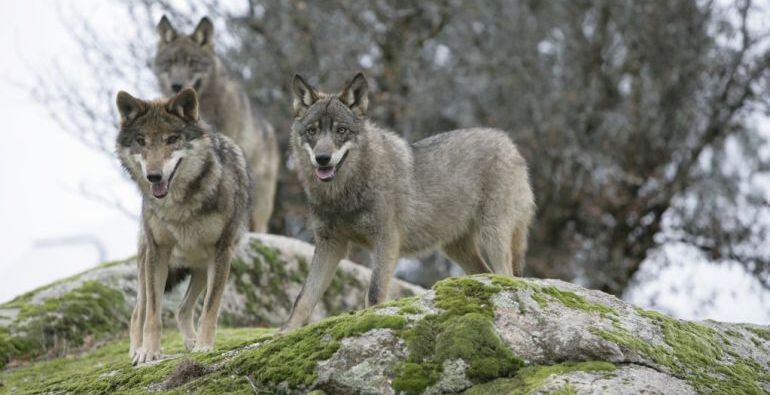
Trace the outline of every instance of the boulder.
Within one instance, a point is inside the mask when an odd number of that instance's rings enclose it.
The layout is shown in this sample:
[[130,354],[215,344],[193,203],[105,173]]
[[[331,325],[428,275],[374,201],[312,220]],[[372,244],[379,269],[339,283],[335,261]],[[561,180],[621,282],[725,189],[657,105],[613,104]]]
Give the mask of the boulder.
[[770,392],[770,328],[758,325],[684,321],[630,305],[612,296],[560,281],[511,278],[491,274],[443,279],[429,291],[362,310],[337,315],[285,334],[262,328],[221,329],[218,335],[218,349],[208,354],[185,354],[178,334],[172,333],[164,337],[164,348],[173,354],[163,361],[133,368],[125,355],[127,340],[110,343],[62,364],[59,358],[0,373],[5,388],[31,392],[70,393],[140,392],[144,390],[205,393],[424,394],[464,392],[470,394],[542,394],[551,393],[606,394],[734,393],[761,394]]
[[[131,311],[136,301],[136,259],[106,263],[85,272],[26,293],[0,306],[0,367],[14,359],[26,359],[42,355],[64,355],[76,348],[90,345],[97,341],[123,334],[128,326]],[[221,326],[278,326],[288,318],[294,299],[299,292],[307,274],[314,250],[312,245],[295,239],[265,234],[248,234],[240,243],[232,266],[219,321]],[[340,264],[332,284],[312,314],[311,321],[317,321],[324,317],[363,307],[370,274],[370,269],[344,259]],[[167,328],[175,327],[174,312],[182,297],[189,280],[185,280],[164,297],[164,323]],[[424,289],[396,279],[391,283],[390,298],[419,294]]]

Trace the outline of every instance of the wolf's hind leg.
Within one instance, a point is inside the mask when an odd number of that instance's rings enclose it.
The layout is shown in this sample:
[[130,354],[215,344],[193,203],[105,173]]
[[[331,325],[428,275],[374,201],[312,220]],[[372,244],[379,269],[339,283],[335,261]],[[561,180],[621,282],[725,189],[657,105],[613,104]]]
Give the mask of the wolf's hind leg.
[[511,245],[513,274],[516,276],[523,276],[523,274],[525,263],[525,259],[528,243],[528,223],[520,226],[513,233]]
[[488,273],[492,271],[484,261],[480,254],[475,240],[470,236],[464,236],[457,240],[444,246],[442,249],[445,255],[450,259],[462,267],[466,274],[473,274]]
[[202,291],[206,288],[207,272],[204,270],[197,269],[192,271],[189,285],[177,311],[176,318],[178,327],[183,337],[185,348],[190,351],[194,346],[196,339],[196,333],[194,325],[194,313],[197,302]]
[[486,226],[481,228],[479,236],[481,255],[494,273],[512,276],[513,272],[511,250],[511,238],[512,232],[507,230],[508,227],[496,226]]

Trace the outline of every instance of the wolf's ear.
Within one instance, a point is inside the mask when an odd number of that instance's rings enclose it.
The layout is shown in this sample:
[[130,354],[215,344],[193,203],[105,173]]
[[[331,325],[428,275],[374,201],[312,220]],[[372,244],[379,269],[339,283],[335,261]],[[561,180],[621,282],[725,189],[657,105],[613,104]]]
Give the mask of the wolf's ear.
[[194,122],[198,121],[198,99],[195,90],[191,88],[185,88],[168,102],[166,110],[189,121]]
[[135,98],[126,92],[124,91],[119,91],[116,98],[116,103],[121,119],[121,124],[127,124],[132,122],[145,111],[146,107],[144,102]]
[[292,90],[294,95],[293,106],[296,118],[302,116],[308,108],[314,104],[319,98],[317,91],[304,80],[299,74],[295,74],[292,80]]
[[213,44],[212,40],[214,25],[208,17],[203,17],[198,24],[191,36],[191,38],[201,46],[212,46]]
[[368,106],[368,84],[363,73],[359,72],[354,77],[347,85],[338,96],[340,100],[359,116],[365,116]]
[[156,28],[160,39],[160,42],[164,44],[170,43],[172,41],[177,38],[177,33],[167,17],[163,15]]

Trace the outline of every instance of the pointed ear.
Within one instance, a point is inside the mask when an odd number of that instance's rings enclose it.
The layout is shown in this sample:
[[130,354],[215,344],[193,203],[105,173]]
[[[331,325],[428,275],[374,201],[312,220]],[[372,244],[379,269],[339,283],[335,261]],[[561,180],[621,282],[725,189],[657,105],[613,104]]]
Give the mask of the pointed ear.
[[132,122],[147,109],[144,102],[132,96],[124,91],[119,91],[116,98],[116,103],[121,119],[121,124],[128,124]]
[[296,118],[302,116],[308,108],[316,102],[319,98],[317,91],[304,80],[299,74],[295,74],[292,80],[292,90],[294,95],[293,106]]
[[172,25],[167,17],[163,15],[156,28],[160,39],[160,43],[165,44],[169,43],[175,39],[178,35],[176,31]]
[[213,42],[212,39],[214,27],[213,24],[208,17],[203,17],[195,29],[191,36],[191,38],[201,46],[213,46]]
[[363,73],[359,72],[354,77],[347,85],[338,96],[340,100],[350,108],[359,116],[365,116],[368,106],[368,84]]
[[169,101],[166,108],[169,112],[179,116],[191,122],[198,122],[198,99],[195,90],[191,88],[184,89]]

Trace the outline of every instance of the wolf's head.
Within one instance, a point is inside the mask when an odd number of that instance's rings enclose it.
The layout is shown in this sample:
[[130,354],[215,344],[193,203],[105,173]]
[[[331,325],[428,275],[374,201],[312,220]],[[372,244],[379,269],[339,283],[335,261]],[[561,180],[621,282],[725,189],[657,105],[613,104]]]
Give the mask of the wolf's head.
[[200,95],[205,91],[217,69],[218,63],[213,47],[213,23],[206,17],[202,18],[191,35],[179,34],[164,15],[157,27],[159,38],[154,64],[154,71],[164,95],[173,95],[185,88],[194,88]]
[[368,85],[363,73],[358,73],[339,94],[328,94],[318,91],[307,83],[301,76],[295,75],[292,82],[292,88],[294,96],[293,104],[295,117],[292,127],[292,142],[301,165],[311,167],[316,180],[329,183],[346,170],[345,163],[353,164],[357,161],[361,145],[365,139],[365,116],[368,104]]
[[133,97],[124,91],[118,93],[116,101],[121,120],[117,141],[117,152],[122,163],[143,191],[147,192],[158,199],[163,199],[168,194],[179,174],[192,171],[200,161],[201,153],[210,142],[205,131],[198,123],[198,100],[194,90],[189,88],[183,90],[174,97],[168,100],[147,102]]

